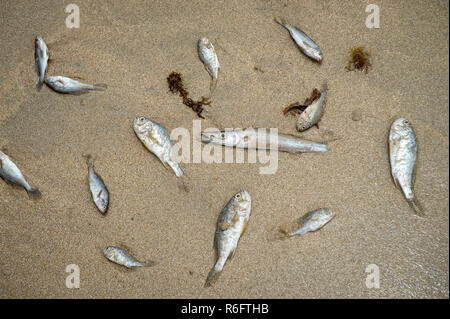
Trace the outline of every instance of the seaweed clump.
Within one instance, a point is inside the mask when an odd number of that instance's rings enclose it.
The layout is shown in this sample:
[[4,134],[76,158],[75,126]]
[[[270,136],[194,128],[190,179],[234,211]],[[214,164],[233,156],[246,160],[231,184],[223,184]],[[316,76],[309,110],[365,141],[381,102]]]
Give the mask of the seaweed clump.
[[359,46],[361,47],[356,47],[351,49],[351,59],[348,63],[347,67],[345,68],[349,71],[354,71],[356,70],[363,71],[367,74],[371,65],[369,58],[370,58],[370,54],[369,52],[365,50],[363,46]]
[[285,115],[291,112],[293,112],[291,114],[295,113],[299,114],[301,113],[310,105],[321,96],[321,91],[316,88],[315,87],[309,98],[306,98],[303,104],[301,104],[298,102],[293,103],[283,109],[283,114]]
[[195,101],[189,97],[189,93],[184,87],[181,73],[173,72],[169,74],[167,79],[168,83],[169,89],[173,94],[179,93],[183,100],[183,104],[189,107],[195,112],[196,112],[198,117],[205,119],[201,114],[203,110],[203,105],[209,105],[212,103],[208,99],[202,96],[201,100]]

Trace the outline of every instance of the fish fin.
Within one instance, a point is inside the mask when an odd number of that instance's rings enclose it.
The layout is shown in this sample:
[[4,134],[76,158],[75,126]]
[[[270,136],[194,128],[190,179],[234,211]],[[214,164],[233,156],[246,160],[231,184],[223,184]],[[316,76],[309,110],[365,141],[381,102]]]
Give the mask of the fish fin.
[[38,91],[40,91],[42,89],[44,82],[41,82],[40,79],[36,85],[37,92]]
[[103,191],[104,190],[100,190],[97,195],[97,197],[101,197],[100,196]]
[[[167,162],[167,163],[172,169],[175,173],[177,177],[181,177],[185,174],[184,173],[180,166],[175,163],[171,162]],[[168,168],[167,167],[164,162],[162,162],[166,168]]]
[[3,162],[1,158],[0,160],[0,169],[4,168],[3,167]]
[[423,217],[425,216],[422,205],[419,202],[414,196],[412,199],[407,199],[409,205],[414,211],[418,216]]
[[214,266],[209,273],[206,280],[204,287],[210,287],[218,278],[221,273],[221,271],[217,271]]
[[393,177],[394,185],[397,187],[395,188],[401,189],[401,188],[397,179],[398,178]]
[[37,189],[31,188],[33,189],[31,189],[27,191],[28,195],[31,198],[29,199],[37,200],[41,198],[41,192]]
[[247,227],[248,222],[246,221],[245,220],[241,231],[240,236],[242,236],[242,235],[245,231]]
[[106,90],[108,86],[106,85],[108,84],[100,83],[95,83],[97,84],[93,84],[93,86],[92,90],[102,91]]
[[228,259],[230,262],[232,260],[235,254],[236,248],[235,249],[231,251],[229,256]]

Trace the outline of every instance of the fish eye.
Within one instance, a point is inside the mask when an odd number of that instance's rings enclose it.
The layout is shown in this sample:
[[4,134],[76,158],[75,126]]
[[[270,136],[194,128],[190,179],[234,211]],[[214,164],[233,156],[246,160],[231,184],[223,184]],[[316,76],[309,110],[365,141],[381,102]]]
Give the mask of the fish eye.
[[144,117],[140,117],[139,120],[143,122],[145,119]]
[[221,138],[225,138],[225,133],[223,132],[220,134]]
[[238,199],[242,196],[240,194],[236,194],[235,198],[236,196],[236,199]]

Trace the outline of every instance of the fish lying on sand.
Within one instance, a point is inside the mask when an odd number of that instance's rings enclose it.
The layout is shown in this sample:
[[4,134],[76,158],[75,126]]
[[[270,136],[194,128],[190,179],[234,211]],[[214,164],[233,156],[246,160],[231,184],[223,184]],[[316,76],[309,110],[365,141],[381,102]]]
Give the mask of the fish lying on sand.
[[408,203],[417,215],[424,216],[423,209],[415,196],[413,188],[413,182],[415,170],[415,164],[417,156],[417,140],[411,122],[405,118],[398,118],[391,125],[389,137],[389,146],[391,173],[396,187],[401,189]]
[[215,244],[217,260],[216,263],[211,270],[208,275],[205,283],[205,287],[211,286],[216,281],[222,270],[227,260],[232,258],[241,236],[245,230],[251,213],[251,197],[248,192],[244,190],[234,195],[228,203],[222,210],[218,218],[215,239]]
[[57,92],[62,93],[67,93],[77,95],[86,93],[91,90],[102,91],[106,89],[107,85],[103,83],[93,84],[85,84],[67,77],[61,76],[50,76],[45,79],[45,83],[50,87]]
[[4,180],[15,184],[24,187],[28,194],[31,199],[41,199],[41,194],[39,190],[35,188],[32,188],[26,180],[19,168],[16,165],[6,154],[0,151],[0,175]]
[[317,231],[326,225],[330,221],[335,217],[335,213],[328,208],[323,208],[309,212],[303,216],[299,218],[296,223],[295,227],[288,229],[281,229],[282,232],[288,237],[305,234],[309,232]]
[[[268,129],[242,129],[244,130],[201,132],[201,141],[222,145],[230,147],[253,149],[271,149],[289,153],[312,152],[327,152],[328,148],[326,144],[308,141],[292,135],[284,134],[273,135]],[[273,141],[277,138],[278,140],[278,145],[274,145],[269,141]]]
[[289,31],[291,36],[304,54],[317,62],[321,62],[323,58],[322,52],[317,44],[302,31],[300,29],[291,26],[281,19],[276,18],[273,20],[279,24],[284,27]]
[[210,97],[216,87],[219,73],[220,66],[217,55],[215,49],[213,45],[207,38],[203,37],[198,42],[198,54],[206,69],[210,75],[212,79],[210,87]]
[[148,262],[143,262],[139,261],[123,249],[118,247],[110,246],[104,249],[103,248],[103,253],[106,258],[111,261],[120,265],[124,266],[128,268],[139,267],[149,267],[155,265],[155,262],[152,261]]
[[137,136],[148,150],[157,156],[164,166],[169,165],[175,173],[177,177],[182,177],[184,173],[179,164],[171,160],[172,143],[168,131],[161,125],[147,118],[141,116],[135,118],[133,126]]
[[89,185],[93,201],[99,210],[102,214],[106,214],[108,209],[109,201],[109,193],[102,178],[94,171],[94,167],[93,160],[91,155],[87,155],[86,158],[87,158],[86,162],[88,166],[88,177]]
[[35,40],[35,60],[38,72],[39,78],[39,80],[36,87],[39,91],[42,87],[44,82],[45,74],[47,69],[49,57],[48,49],[46,44],[42,38],[41,36],[37,36]]
[[302,132],[317,124],[323,116],[325,110],[325,106],[327,91],[327,84],[324,84],[321,89],[320,93],[320,97],[316,100],[310,105],[298,116],[297,121],[296,127],[298,131]]

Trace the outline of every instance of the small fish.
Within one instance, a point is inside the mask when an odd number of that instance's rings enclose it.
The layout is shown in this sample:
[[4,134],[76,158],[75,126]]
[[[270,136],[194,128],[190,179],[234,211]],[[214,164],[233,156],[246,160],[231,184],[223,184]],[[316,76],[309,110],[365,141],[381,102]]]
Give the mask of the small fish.
[[401,189],[408,203],[411,207],[418,215],[422,216],[424,215],[422,207],[416,198],[413,189],[413,181],[415,168],[415,164],[417,156],[417,140],[411,122],[405,118],[399,118],[394,121],[390,129],[389,140],[389,146],[391,173],[396,187]]
[[328,208],[323,208],[309,212],[297,220],[297,228],[293,231],[286,234],[289,237],[306,234],[306,233],[311,232],[318,230],[324,226],[335,217],[335,213]]
[[77,95],[86,93],[90,90],[102,91],[106,89],[107,85],[102,83],[96,84],[88,84],[82,83],[64,76],[50,76],[45,79],[45,83],[50,87],[57,92],[62,93],[67,93]]
[[241,236],[245,230],[251,213],[251,197],[248,192],[244,190],[234,195],[221,212],[218,218],[215,239],[215,246],[217,254],[217,259],[216,263],[209,273],[205,283],[205,287],[211,286],[216,281],[222,270],[227,260],[232,258]]
[[291,26],[282,20],[276,18],[273,20],[279,24],[284,27],[289,31],[291,36],[304,54],[317,62],[321,62],[323,58],[322,52],[317,44],[302,31],[299,29]]
[[323,116],[325,110],[325,106],[327,91],[327,84],[324,84],[321,89],[320,97],[316,100],[310,105],[298,116],[297,121],[296,127],[298,131],[302,132],[317,124]]
[[169,165],[175,173],[178,178],[184,175],[183,171],[180,167],[179,163],[173,162],[171,159],[171,155],[172,143],[169,134],[165,128],[159,124],[147,118],[143,117],[136,117],[134,120],[134,130],[137,136],[148,150],[157,156],[164,166]]
[[31,187],[25,178],[20,170],[10,158],[4,153],[0,150],[0,177],[7,181],[18,185],[24,187],[28,194],[31,199],[41,199],[41,194],[39,190]]
[[44,82],[45,75],[48,65],[49,55],[47,46],[41,36],[37,36],[35,40],[35,60],[38,72],[39,78],[39,80],[36,87],[39,91],[42,87]]
[[220,66],[216,52],[213,45],[207,38],[203,37],[198,42],[198,54],[206,69],[212,78],[210,89],[210,94],[211,96],[216,87],[219,73]]
[[136,259],[123,249],[118,247],[110,246],[103,249],[103,253],[106,258],[111,261],[120,265],[124,266],[128,268],[137,267],[149,267],[155,265],[155,262],[152,261],[148,262],[141,262]]
[[[201,141],[222,145],[230,147],[253,149],[271,149],[289,153],[312,152],[327,152],[328,148],[326,144],[318,143],[301,139],[295,136],[286,134],[278,134],[277,137],[272,133],[266,129],[246,129],[242,130],[206,132],[201,132]],[[270,141],[274,141],[276,137],[278,141],[277,145],[273,145]]]
[[102,179],[94,170],[93,160],[91,155],[87,155],[86,158],[87,158],[86,162],[88,166],[88,177],[89,185],[93,201],[101,213],[105,215],[107,213],[109,202],[109,193]]

